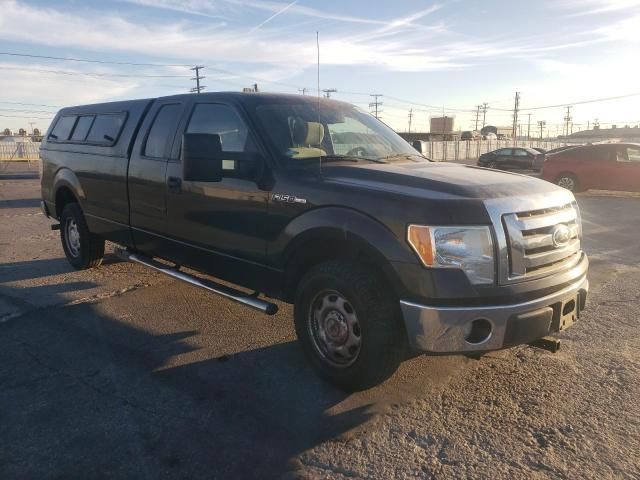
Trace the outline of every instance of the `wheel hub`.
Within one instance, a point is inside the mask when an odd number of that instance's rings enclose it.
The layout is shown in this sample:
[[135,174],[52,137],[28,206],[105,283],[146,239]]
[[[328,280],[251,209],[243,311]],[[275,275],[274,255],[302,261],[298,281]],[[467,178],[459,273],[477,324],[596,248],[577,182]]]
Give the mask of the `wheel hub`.
[[334,291],[324,291],[317,295],[311,305],[309,316],[309,329],[311,340],[316,351],[324,361],[332,366],[344,368],[354,363],[360,353],[361,343],[361,330],[355,310],[343,295]]
[[72,256],[77,257],[79,254],[81,245],[80,238],[80,233],[77,224],[73,218],[69,218],[66,223],[65,229],[66,237],[66,241],[67,247]]
[[332,311],[327,314],[325,322],[325,329],[329,341],[333,343],[344,343],[348,336],[348,327],[345,319],[343,315],[336,311]]

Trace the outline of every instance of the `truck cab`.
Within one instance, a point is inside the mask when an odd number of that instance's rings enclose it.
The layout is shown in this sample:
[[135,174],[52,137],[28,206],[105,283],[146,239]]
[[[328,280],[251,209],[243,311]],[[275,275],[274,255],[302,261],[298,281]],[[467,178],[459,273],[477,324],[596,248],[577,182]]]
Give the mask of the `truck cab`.
[[[391,375],[403,359],[419,353],[475,354],[535,341],[574,324],[586,303],[588,260],[581,247],[580,213],[571,192],[538,179],[481,168],[429,161],[380,121],[350,104],[301,96],[248,93],[210,93],[65,108],[58,113],[41,147],[43,211],[60,222],[62,246],[68,259],[77,268],[95,267],[101,262],[105,239],[122,246],[122,256],[270,314],[278,309],[270,298],[293,304],[296,330],[305,354],[321,375],[347,390],[369,388]],[[202,274],[198,279],[181,271],[186,266]],[[237,290],[222,286],[209,277],[237,285]]]

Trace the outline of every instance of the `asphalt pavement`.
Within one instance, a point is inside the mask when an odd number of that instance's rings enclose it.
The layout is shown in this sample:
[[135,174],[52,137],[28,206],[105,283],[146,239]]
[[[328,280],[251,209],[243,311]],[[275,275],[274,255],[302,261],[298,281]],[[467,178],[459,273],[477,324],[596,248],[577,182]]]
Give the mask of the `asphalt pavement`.
[[111,244],[101,268],[77,272],[66,262],[57,232],[39,210],[39,182],[35,173],[16,165],[0,170],[0,478],[223,478],[511,478],[640,478],[640,288],[639,195],[594,192],[578,195],[584,222],[584,246],[591,259],[589,304],[580,321],[562,334],[562,348],[556,355],[525,346],[488,354],[478,360],[457,356],[422,356],[406,362],[388,382],[365,392],[346,394],[324,383],[307,365],[296,343],[290,306],[282,304],[279,313],[271,318],[116,258]]

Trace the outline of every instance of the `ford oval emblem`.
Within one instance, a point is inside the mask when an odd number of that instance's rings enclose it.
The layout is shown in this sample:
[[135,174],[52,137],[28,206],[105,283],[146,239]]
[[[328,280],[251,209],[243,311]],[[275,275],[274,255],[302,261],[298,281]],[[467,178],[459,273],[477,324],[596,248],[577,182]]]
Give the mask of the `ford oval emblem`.
[[569,243],[570,239],[570,231],[568,227],[564,224],[560,224],[555,226],[552,232],[552,243],[555,248],[560,248],[565,246]]

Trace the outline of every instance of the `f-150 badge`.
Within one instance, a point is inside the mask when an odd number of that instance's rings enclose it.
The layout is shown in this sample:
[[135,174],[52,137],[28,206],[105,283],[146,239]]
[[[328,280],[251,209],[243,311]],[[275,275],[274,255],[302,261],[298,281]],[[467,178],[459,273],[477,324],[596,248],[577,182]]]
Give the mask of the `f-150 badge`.
[[293,195],[274,193],[271,198],[275,201],[286,203],[291,203],[306,204],[308,200],[301,198],[299,198]]

